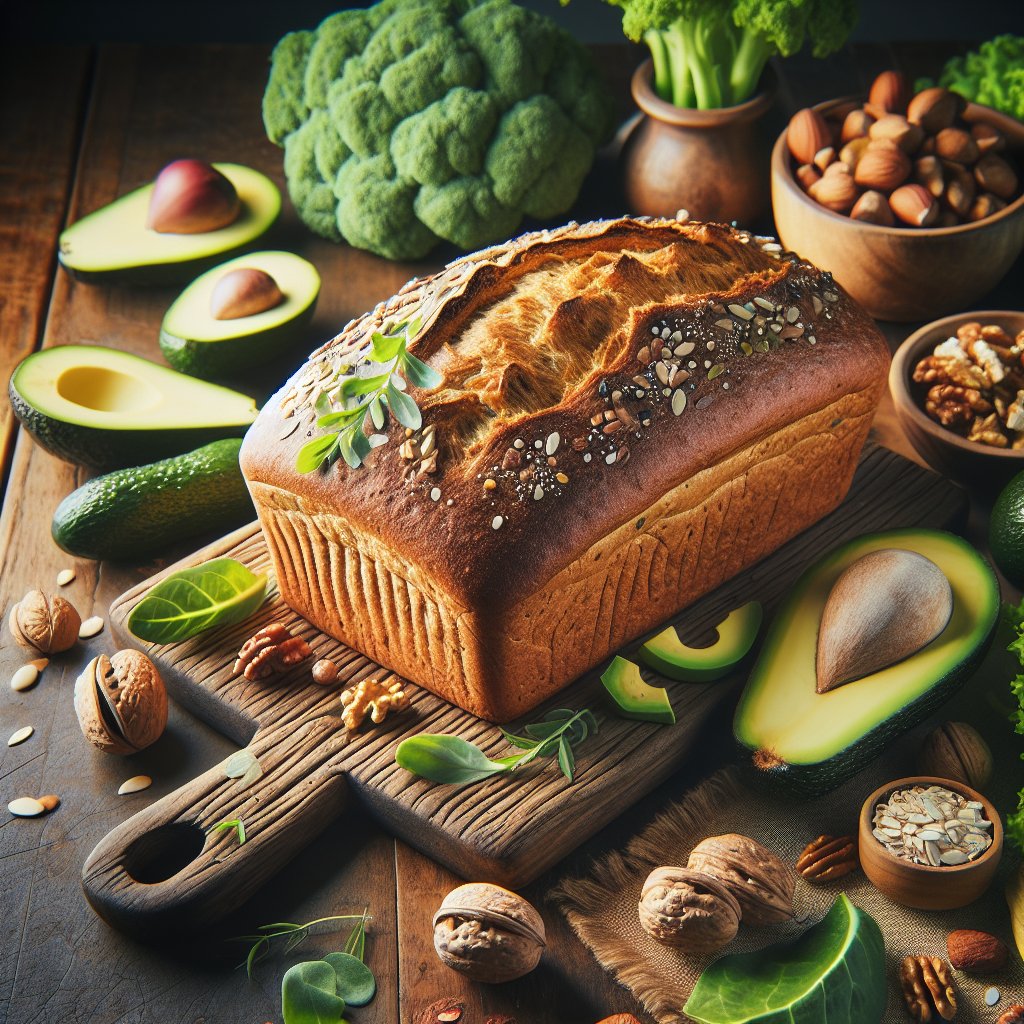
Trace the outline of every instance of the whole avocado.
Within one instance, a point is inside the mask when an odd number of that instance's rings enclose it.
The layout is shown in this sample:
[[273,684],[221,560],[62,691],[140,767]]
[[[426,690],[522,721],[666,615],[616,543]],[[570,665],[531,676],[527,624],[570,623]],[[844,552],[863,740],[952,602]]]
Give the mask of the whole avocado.
[[268,137],[282,147],[289,193],[302,220],[313,232],[394,259],[420,259],[442,239],[469,250],[512,236],[524,216],[545,220],[566,212],[574,202],[599,146],[612,134],[614,105],[586,50],[549,18],[505,0],[383,0],[367,9],[343,10],[325,19],[316,30],[289,33],[275,47],[262,113]]
[[147,557],[177,541],[205,532],[239,525],[255,515],[251,499],[237,460],[242,440],[233,438],[214,442],[188,453],[143,466],[118,470],[92,479],[66,497],[55,510],[51,530],[53,539],[63,550],[83,558],[120,560]]
[[990,522],[989,541],[992,555],[999,569],[1009,581],[1018,587],[1024,587],[1024,471],[1012,478],[999,495],[993,507]]

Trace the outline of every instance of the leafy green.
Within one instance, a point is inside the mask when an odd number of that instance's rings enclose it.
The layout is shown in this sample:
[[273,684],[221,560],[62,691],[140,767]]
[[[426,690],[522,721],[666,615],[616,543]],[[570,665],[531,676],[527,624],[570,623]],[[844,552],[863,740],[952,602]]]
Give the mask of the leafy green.
[[476,745],[456,736],[440,734],[421,734],[402,741],[396,751],[396,762],[410,772],[438,783],[462,785],[483,780],[494,775],[517,770],[539,757],[556,757],[560,770],[572,782],[575,769],[575,757],[573,747],[598,731],[597,721],[587,708],[577,712],[567,709],[549,711],[540,722],[525,726],[523,736],[502,730],[502,738],[525,753],[491,760]]
[[299,451],[295,467],[302,473],[311,472],[341,456],[351,468],[358,468],[373,448],[387,441],[386,434],[366,434],[367,421],[379,431],[384,425],[384,407],[389,408],[401,425],[416,430],[423,420],[414,399],[405,393],[405,375],[416,387],[427,389],[437,387],[443,379],[439,373],[407,351],[406,346],[419,329],[419,320],[372,334],[370,356],[348,373],[335,378],[324,390],[318,402],[318,427],[329,432],[309,440]]
[[859,14],[859,0],[606,0],[623,9],[623,32],[631,39],[645,42],[651,51],[655,92],[663,99],[679,107],[718,108],[742,103],[754,93],[766,63],[773,55],[792,56],[809,41],[814,57],[823,57],[841,48],[855,25]]
[[227,778],[238,779],[243,787],[250,785],[262,776],[262,768],[254,753],[247,747],[231,755],[224,763],[224,772]]
[[[1007,648],[1016,654],[1024,669],[1024,600],[1018,605],[1004,604],[1004,616],[1015,634],[1015,639]],[[1006,817],[1006,835],[1020,851],[1024,853],[1024,789],[1020,790],[1017,812]],[[1011,717],[1015,730],[1019,734],[1024,736],[1024,672],[1017,675],[1010,683],[1011,692],[1017,702],[1017,706]],[[1020,757],[1024,760],[1024,752]]]
[[338,996],[336,975],[333,967],[324,961],[310,961],[294,965],[285,974],[282,981],[282,1009],[284,1024],[338,1024],[342,1019],[346,1004],[344,999]]
[[246,836],[244,824],[242,819],[237,818],[218,823],[211,827],[210,832],[213,833],[232,830],[235,832],[239,846],[243,845],[246,841]]
[[683,1010],[687,1015],[704,1024],[880,1024],[887,1000],[884,939],[876,922],[864,912],[853,906],[845,895],[839,895],[826,917],[793,942],[777,944],[756,952],[724,956],[704,970]]
[[[1024,120],[1024,36],[1004,34],[982,43],[978,50],[949,59],[938,80],[939,85],[958,93],[967,99],[990,106],[1020,120]],[[934,83],[923,81],[917,84],[918,90]]]
[[321,930],[326,926],[345,921],[357,921],[345,947],[345,951],[362,959],[365,948],[365,926],[369,918],[365,909],[362,914],[329,916],[300,924],[291,922],[277,922],[260,926],[255,934],[235,937],[232,941],[252,943],[244,963],[248,974],[252,978],[253,968],[270,954],[273,942],[284,938],[284,953],[290,952],[308,937],[314,929]]
[[128,620],[128,628],[138,638],[151,643],[168,644],[182,641],[212,628],[240,622],[252,615],[261,604],[265,596],[267,576],[253,574],[246,566],[230,558],[220,558],[173,574],[151,589],[132,611]]
[[372,972],[359,957],[347,952],[336,952],[327,955],[324,959],[335,971],[337,992],[349,1006],[363,1006],[372,1001],[376,992],[376,982]]

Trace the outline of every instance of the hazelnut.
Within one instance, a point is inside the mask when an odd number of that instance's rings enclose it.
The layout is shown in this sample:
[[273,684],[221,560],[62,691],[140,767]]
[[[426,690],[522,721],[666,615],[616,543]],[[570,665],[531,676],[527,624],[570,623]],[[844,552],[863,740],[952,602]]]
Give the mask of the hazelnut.
[[865,136],[861,136],[846,143],[840,151],[839,156],[839,162],[844,164],[854,172],[856,169],[857,165],[869,146],[869,139]]
[[893,70],[887,70],[879,74],[874,80],[869,90],[868,101],[872,106],[878,107],[888,112],[901,112],[906,109],[909,92],[908,84],[905,78],[900,72]]
[[968,220],[973,221],[981,220],[993,215],[1006,207],[1006,202],[990,193],[983,193],[977,197],[968,214]]
[[913,171],[915,181],[922,185],[936,198],[941,198],[945,190],[945,179],[940,161],[935,155],[920,156],[915,162]]
[[862,109],[858,108],[850,112],[844,120],[840,134],[840,141],[845,144],[859,138],[866,137],[873,122],[873,118]]
[[27,592],[23,599],[12,607],[9,617],[9,629],[14,638],[24,646],[32,648],[42,654],[60,653],[68,650],[77,642],[81,621],[80,615],[71,603],[59,596],[50,597],[37,590]]
[[816,111],[805,107],[792,116],[787,129],[787,144],[791,153],[799,164],[811,164],[816,154],[822,149],[830,146],[832,142],[831,132],[823,117]]
[[806,191],[822,177],[821,172],[811,164],[799,165],[795,172],[795,177],[805,191]]
[[338,666],[330,659],[320,659],[313,665],[312,672],[312,678],[318,684],[324,686],[330,686],[337,682],[338,676]]
[[910,122],[918,124],[929,134],[936,134],[945,128],[951,127],[967,106],[962,97],[941,87],[931,87],[915,95],[908,104],[907,117]]
[[866,150],[858,162],[854,172],[854,181],[860,186],[885,192],[889,192],[901,185],[909,176],[911,168],[910,158],[900,149],[891,145],[877,145],[871,144]]
[[967,216],[976,195],[975,181],[971,172],[957,162],[943,161],[942,166],[946,183],[942,198],[951,211],[959,217]]
[[872,140],[889,141],[893,143],[906,153],[911,154],[917,151],[924,139],[924,133],[920,126],[908,122],[907,118],[898,114],[887,114],[870,126],[869,136]]
[[469,883],[458,887],[447,895],[433,918],[435,950],[443,963],[472,980],[488,983],[498,983],[517,979],[532,971],[540,961],[545,945],[545,931],[542,918],[532,905],[516,894],[498,886],[486,883]]
[[961,223],[960,218],[952,210],[946,209],[941,209],[938,217],[933,226],[937,228],[945,228],[954,227]]
[[885,226],[892,226],[895,221],[887,199],[885,195],[879,191],[869,190],[858,199],[850,213],[850,218]]
[[985,122],[976,122],[971,127],[970,132],[981,154],[992,152],[999,152],[1006,148],[1006,137],[994,126]]
[[1009,958],[1008,946],[998,937],[982,931],[961,929],[950,933],[947,939],[948,958],[952,967],[970,974],[989,974],[998,972],[1006,966]]
[[853,178],[848,171],[841,171],[833,174],[824,176],[809,188],[809,194],[821,205],[837,213],[846,213],[851,209],[859,195],[859,190]]
[[735,833],[705,839],[691,852],[687,865],[691,870],[712,875],[725,884],[739,902],[744,922],[757,926],[791,920],[794,916],[793,899],[796,881],[795,871],[774,853],[750,838]]
[[821,149],[814,155],[813,162],[814,166],[824,173],[831,166],[836,159],[836,154],[835,149],[831,146],[826,146]]
[[978,160],[974,168],[974,175],[981,189],[994,195],[1003,200],[1010,200],[1017,191],[1018,183],[1017,175],[1008,162],[998,155],[990,153]]
[[977,789],[984,789],[992,775],[994,764],[992,752],[984,739],[973,726],[963,722],[945,722],[927,736],[920,751],[919,762],[921,771],[925,774],[963,783]]
[[643,884],[638,910],[640,922],[645,932],[660,943],[680,949],[683,953],[712,953],[722,948],[734,939],[738,932],[741,918],[740,903],[723,882],[709,875],[684,868],[668,866],[654,869]]
[[151,660],[139,651],[128,649],[115,653],[111,658],[101,655],[91,661],[76,681],[74,695],[75,710],[83,733],[88,741],[103,751],[124,755],[133,754],[153,744],[162,734],[166,726],[168,714],[167,696],[163,681]]
[[973,137],[965,130],[955,127],[949,127],[938,132],[935,137],[935,151],[937,156],[944,160],[949,160],[965,165],[972,164],[979,158],[979,149]]
[[906,224],[917,227],[928,227],[936,221],[939,215],[939,207],[931,193],[920,184],[906,184],[896,189],[889,197],[890,207],[897,218]]

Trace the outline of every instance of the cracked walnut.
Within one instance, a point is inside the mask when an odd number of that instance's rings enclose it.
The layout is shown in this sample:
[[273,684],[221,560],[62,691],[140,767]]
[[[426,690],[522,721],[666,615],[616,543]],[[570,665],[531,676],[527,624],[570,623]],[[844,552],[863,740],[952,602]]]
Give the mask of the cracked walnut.
[[343,710],[342,720],[347,728],[352,731],[358,730],[368,715],[374,724],[381,724],[390,711],[402,711],[410,706],[410,699],[401,680],[387,685],[375,679],[366,679],[344,690],[341,695]]

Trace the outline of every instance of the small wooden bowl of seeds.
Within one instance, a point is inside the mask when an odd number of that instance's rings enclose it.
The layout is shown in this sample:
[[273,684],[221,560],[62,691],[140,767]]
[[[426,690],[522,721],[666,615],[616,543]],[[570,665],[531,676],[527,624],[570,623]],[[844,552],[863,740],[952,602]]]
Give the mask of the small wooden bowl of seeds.
[[997,490],[1024,467],[1024,312],[987,310],[957,314],[930,322],[910,335],[896,350],[890,369],[889,388],[900,423],[919,456],[939,472],[984,489]]
[[1003,851],[1003,826],[995,807],[987,798],[965,784],[935,777],[925,776],[899,779],[882,786],[869,796],[862,807],[859,829],[859,853],[864,875],[885,895],[899,905],[926,910],[947,910],[963,907],[979,898],[990,887]]

